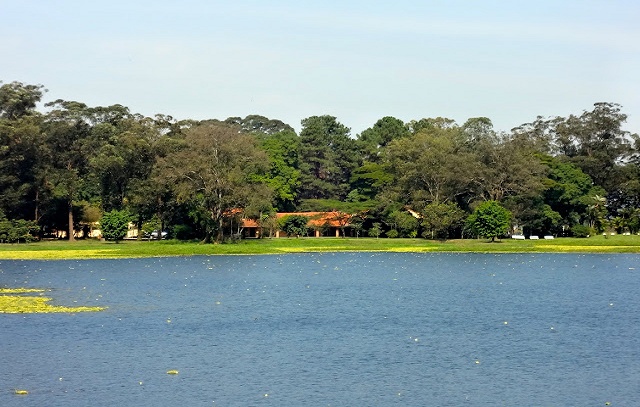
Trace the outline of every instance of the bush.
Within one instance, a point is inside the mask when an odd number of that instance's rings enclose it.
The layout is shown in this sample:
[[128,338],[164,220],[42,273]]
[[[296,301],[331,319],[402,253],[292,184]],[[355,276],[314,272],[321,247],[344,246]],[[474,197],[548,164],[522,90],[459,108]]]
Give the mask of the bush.
[[590,237],[592,235],[592,231],[590,227],[583,225],[579,224],[572,227],[571,228],[571,233],[573,237],[582,238]]
[[100,222],[101,232],[104,238],[108,240],[115,240],[116,242],[123,239],[126,235],[128,230],[128,225],[131,218],[130,214],[126,211],[113,210],[103,214]]
[[372,227],[368,230],[368,234],[371,238],[372,237],[378,238],[382,233],[381,224],[379,223],[373,223]]
[[181,240],[187,240],[194,239],[196,236],[192,227],[188,225],[184,224],[180,224],[173,226],[172,231],[173,231],[173,235],[176,239]]
[[393,229],[391,230],[390,230],[385,233],[388,238],[397,238],[399,236],[399,232],[397,230]]
[[37,233],[39,229],[35,221],[27,221],[22,219],[14,220],[7,220],[1,212],[0,214],[0,243],[16,243],[23,242],[27,243],[36,240],[35,234]]
[[467,218],[467,223],[472,229],[474,233],[482,237],[491,238],[491,241],[507,232],[510,226],[511,216],[511,212],[504,208],[497,201],[485,201],[479,205],[471,215]]
[[299,215],[290,215],[284,217],[280,219],[279,224],[281,229],[289,236],[306,236],[308,232],[308,226],[309,218],[305,216]]

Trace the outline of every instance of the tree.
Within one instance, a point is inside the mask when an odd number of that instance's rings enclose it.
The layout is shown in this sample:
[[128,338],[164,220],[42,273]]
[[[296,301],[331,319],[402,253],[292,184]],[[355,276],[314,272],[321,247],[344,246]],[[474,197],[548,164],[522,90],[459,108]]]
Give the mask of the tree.
[[277,119],[272,119],[259,115],[248,115],[243,119],[239,117],[229,117],[224,122],[228,124],[240,126],[243,132],[252,133],[257,133],[269,135],[285,131],[288,132],[294,132],[294,129],[289,125]]
[[38,227],[35,221],[29,221],[21,219],[15,220],[6,219],[5,213],[0,210],[0,243],[18,243],[22,241],[27,243],[35,240],[35,235],[38,231]]
[[526,123],[512,129],[511,131],[514,137],[519,140],[526,140],[527,143],[535,146],[535,150],[541,153],[551,155],[554,151],[554,120],[545,118],[541,116],[537,116],[536,120],[531,123]]
[[227,125],[215,124],[207,124],[194,127],[185,131],[185,137],[180,148],[164,157],[158,159],[157,176],[168,181],[173,186],[178,202],[188,204],[192,209],[192,216],[199,221],[206,231],[205,241],[211,241],[215,233],[215,242],[221,242],[224,235],[224,222],[235,210],[245,208],[257,200],[271,201],[272,191],[260,179],[268,169],[267,165],[268,161],[264,152],[258,149],[255,137],[238,132],[236,128]]
[[443,130],[446,129],[454,129],[458,128],[457,123],[452,119],[440,117],[434,118],[425,118],[418,120],[412,120],[407,124],[407,128],[411,134],[416,134],[422,130],[426,130],[431,131],[437,129]]
[[98,147],[95,153],[89,160],[90,170],[100,184],[100,198],[103,208],[106,210],[123,208],[131,193],[130,186],[137,180],[144,180],[148,178],[154,162],[152,143],[159,138],[159,130],[151,119],[139,116],[123,116],[122,119],[109,123],[101,123],[92,127],[93,137],[106,139],[104,143]]
[[298,189],[301,185],[300,178],[299,162],[300,146],[300,138],[292,131],[282,131],[263,138],[261,142],[261,146],[268,156],[270,165],[269,172],[265,174],[264,180],[274,191],[275,207],[281,211],[291,211],[294,209],[298,194]]
[[599,187],[594,187],[592,179],[574,164],[552,157],[546,157],[542,160],[549,169],[548,177],[544,181],[545,188],[543,192],[544,202],[549,205],[552,210],[558,213],[562,218],[565,225],[572,226],[586,220],[587,216],[587,208],[591,203],[590,196],[601,195],[605,192]]
[[26,85],[20,82],[14,82],[0,86],[0,208],[12,219],[32,219],[37,222],[40,218],[39,204],[42,198],[43,186],[43,177],[44,137],[42,137],[42,115],[35,110],[36,105],[41,99],[43,92],[43,85]]
[[486,199],[501,202],[508,197],[521,195],[531,197],[539,195],[543,188],[543,181],[548,170],[541,162],[539,155],[532,146],[522,140],[514,139],[504,139],[492,144],[485,144],[477,147],[475,153],[482,164],[480,174],[477,180],[482,196]]
[[352,189],[347,198],[350,201],[365,201],[375,199],[378,194],[382,189],[393,181],[393,177],[385,166],[377,163],[365,162],[364,164],[353,171],[350,181]]
[[91,127],[87,118],[88,108],[85,104],[76,102],[57,100],[46,105],[54,108],[47,115],[43,126],[46,134],[46,142],[48,150],[48,158],[45,184],[49,185],[53,199],[61,200],[66,208],[68,223],[67,235],[70,241],[74,241],[74,205],[83,198],[87,198],[84,189],[93,187],[96,183],[88,182],[88,163],[92,153],[96,150],[97,144],[90,142]]
[[371,225],[373,226],[368,230],[368,235],[371,237],[375,237],[377,240],[379,237],[382,233],[381,225],[379,222],[375,222]]
[[308,229],[309,218],[305,216],[299,215],[290,215],[281,218],[279,222],[280,228],[289,236],[294,236],[298,237],[307,235]]
[[556,142],[561,153],[568,157],[599,185],[608,190],[616,185],[616,180],[612,176],[616,165],[630,154],[630,133],[621,129],[628,115],[621,113],[621,105],[613,103],[595,103],[593,111],[586,111],[580,116],[570,115],[567,119],[557,118],[555,123]]
[[44,172],[43,161],[45,146],[42,134],[40,117],[35,115],[22,117],[13,120],[0,118],[0,207],[9,217],[14,219],[19,218],[39,220],[40,214],[38,205],[42,197],[42,180]]
[[372,162],[378,162],[381,150],[389,144],[393,140],[408,136],[410,132],[402,121],[396,118],[390,116],[386,116],[376,122],[372,127],[365,130],[358,136],[358,144],[364,160]]
[[449,128],[427,127],[412,136],[395,140],[389,144],[385,151],[384,163],[395,180],[390,184],[389,189],[394,190],[401,202],[415,208],[423,207],[429,202],[442,202],[464,200],[474,193],[479,165],[475,156],[471,153],[462,150],[458,142],[460,133],[458,128]]
[[455,202],[438,203],[432,202],[425,206],[421,214],[423,229],[424,227],[423,237],[433,239],[437,238],[445,240],[451,236],[454,229],[462,226],[465,216],[465,212],[459,208]]
[[104,213],[100,221],[101,232],[104,238],[108,240],[114,240],[117,242],[122,239],[127,235],[128,227],[131,217],[128,211],[124,210],[114,210]]
[[386,218],[386,222],[393,230],[397,231],[399,236],[404,237],[415,238],[418,233],[419,221],[416,217],[409,213],[405,210],[397,210],[390,213],[388,217]]
[[300,158],[301,184],[300,197],[304,199],[344,199],[349,191],[349,181],[352,172],[359,164],[359,159],[356,148],[355,140],[349,138],[350,130],[337,121],[334,116],[315,116],[302,120],[303,129],[300,134]]
[[495,201],[485,201],[478,206],[468,219],[468,223],[476,234],[483,237],[491,238],[492,243],[497,237],[507,233],[511,224],[511,213],[497,202]]
[[0,87],[0,118],[12,120],[15,120],[21,117],[33,114],[37,103],[41,100],[44,90],[43,85],[26,85],[20,82],[15,81],[1,86]]

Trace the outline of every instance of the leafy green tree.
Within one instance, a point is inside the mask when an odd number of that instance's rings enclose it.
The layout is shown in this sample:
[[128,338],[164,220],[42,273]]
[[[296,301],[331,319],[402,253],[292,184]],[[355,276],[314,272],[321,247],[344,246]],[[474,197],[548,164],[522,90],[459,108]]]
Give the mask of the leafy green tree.
[[513,221],[514,225],[522,234],[539,235],[562,235],[565,231],[562,227],[569,224],[563,221],[562,217],[559,213],[552,209],[550,205],[544,202],[543,197],[540,195],[535,197],[525,196],[516,196],[508,198],[504,202],[504,206],[513,213]]
[[193,215],[206,230],[205,241],[211,241],[215,233],[215,242],[221,242],[224,235],[224,223],[235,210],[248,207],[254,200],[265,200],[270,203],[272,191],[260,179],[268,169],[267,165],[268,161],[265,153],[258,148],[255,137],[237,132],[236,128],[226,125],[206,124],[187,129],[181,148],[158,159],[157,176],[167,181],[173,186],[178,202],[187,203],[193,208]]
[[495,201],[485,201],[478,206],[468,219],[468,223],[476,234],[482,237],[491,238],[492,243],[498,237],[507,233],[511,225],[511,213]]
[[91,127],[87,117],[88,107],[82,103],[58,100],[46,105],[53,108],[47,115],[43,126],[46,136],[46,143],[48,148],[46,177],[45,184],[50,185],[52,198],[62,201],[66,209],[68,224],[67,232],[69,241],[74,241],[75,220],[74,208],[80,200],[90,200],[91,193],[86,193],[87,188],[91,189],[95,184],[87,177],[89,160],[96,147],[96,143],[90,141]]
[[294,236],[298,237],[302,236],[306,236],[308,232],[309,217],[304,216],[300,215],[288,215],[290,216],[285,216],[280,219],[279,224],[280,228],[289,236]]
[[393,176],[385,166],[377,163],[365,162],[364,164],[353,171],[350,181],[352,189],[348,196],[348,200],[353,201],[361,201],[374,200],[379,193],[388,185],[393,181]]
[[433,239],[437,238],[444,239],[451,237],[455,229],[461,227],[464,221],[465,216],[465,212],[454,202],[439,203],[431,202],[421,211],[422,225],[424,229],[423,237]]
[[472,148],[482,144],[496,144],[498,141],[498,136],[493,128],[492,121],[486,117],[469,118],[462,126],[461,129],[465,144]]
[[290,211],[294,210],[298,195],[298,190],[301,184],[300,179],[299,161],[300,147],[300,138],[292,131],[282,131],[263,138],[261,142],[261,146],[268,156],[270,168],[268,173],[264,177],[264,181],[273,189],[274,193],[275,206],[280,211]]
[[394,178],[388,189],[394,191],[400,202],[415,208],[422,207],[429,202],[442,202],[464,200],[473,195],[474,190],[477,186],[476,179],[480,167],[475,156],[471,152],[462,151],[458,142],[460,133],[459,128],[450,128],[426,127],[412,136],[395,140],[385,149],[385,164]]
[[390,116],[386,116],[376,122],[372,127],[365,130],[358,136],[358,143],[363,159],[370,162],[378,162],[380,159],[381,150],[389,144],[393,140],[406,137],[410,134],[403,121]]
[[599,187],[594,187],[591,177],[586,174],[578,167],[570,162],[566,162],[556,158],[546,157],[543,161],[549,169],[548,177],[544,181],[545,188],[543,192],[544,202],[549,205],[552,210],[560,214],[564,223],[570,227],[587,220],[588,215],[587,210],[590,203],[590,196],[603,195],[606,193]]
[[580,116],[571,115],[567,118],[556,118],[555,123],[556,142],[561,153],[570,158],[572,162],[593,179],[594,183],[608,190],[614,188],[617,182],[613,175],[618,162],[629,156],[631,151],[630,133],[621,129],[628,116],[621,112],[621,106],[614,103],[595,103],[593,111],[586,111]]
[[41,127],[40,116],[25,116],[14,120],[0,118],[0,206],[10,218],[21,218],[39,220],[40,215],[39,204],[42,198],[41,194],[43,190],[42,179],[44,174],[43,161],[43,156],[45,148]]
[[607,206],[607,200],[605,196],[595,194],[584,198],[584,202],[587,204],[587,218],[590,228],[600,232],[604,231],[607,225],[606,215],[607,213],[606,204]]
[[27,243],[35,240],[35,236],[39,228],[35,221],[29,221],[21,219],[15,220],[7,219],[4,213],[0,209],[0,243],[14,243],[25,242]]
[[540,194],[543,189],[543,181],[546,177],[547,169],[542,163],[533,145],[519,139],[506,137],[500,138],[487,137],[483,140],[477,142],[474,146],[473,154],[476,155],[479,164],[476,180],[479,192],[484,199],[502,202],[505,198],[516,196],[534,197]]
[[15,81],[10,83],[0,86],[0,118],[4,119],[15,120],[22,117],[34,114],[36,105],[41,99],[45,90],[43,85],[30,85]]
[[418,120],[411,120],[406,126],[410,133],[414,135],[423,130],[430,132],[434,130],[444,130],[459,129],[457,123],[452,119],[440,117],[434,118],[425,118]]
[[125,115],[120,119],[111,123],[101,123],[92,128],[93,133],[100,132],[105,140],[103,144],[98,147],[95,154],[89,160],[90,170],[100,184],[100,198],[103,208],[106,210],[123,208],[131,194],[130,187],[137,180],[144,180],[148,178],[154,163],[153,143],[159,136],[159,130],[151,119],[138,116]]
[[249,115],[244,118],[236,117],[230,117],[223,121],[227,124],[240,126],[243,132],[252,133],[256,133],[270,135],[282,132],[294,132],[294,129],[289,125],[277,119],[272,119],[259,115]]
[[300,134],[300,162],[301,182],[300,197],[304,199],[344,199],[350,190],[349,183],[352,171],[360,165],[356,147],[355,140],[350,138],[350,129],[338,122],[334,116],[324,116],[313,116],[302,120],[302,130]]
[[44,91],[42,85],[26,85],[19,82],[0,85],[0,208],[12,219],[32,219],[38,222],[41,216],[40,204],[45,194],[43,180],[45,172],[43,164],[45,146],[42,134],[42,115],[35,110],[36,104],[40,101]]
[[117,242],[125,237],[126,237],[131,216],[127,210],[113,210],[108,212],[104,213],[100,221],[101,232],[104,238],[108,240],[113,240]]
[[554,139],[555,135],[554,130],[554,120],[538,116],[534,122],[523,124],[511,130],[514,139],[522,140],[530,145],[534,145],[534,149],[538,152],[545,155],[551,155],[554,151]]
[[375,222],[371,225],[373,226],[368,230],[368,234],[370,237],[374,237],[377,239],[382,234],[382,230],[381,225],[379,222]]
[[402,237],[407,237],[414,238],[418,235],[419,220],[413,216],[405,210],[397,210],[390,213],[386,220],[386,222],[392,229],[397,231],[398,235]]

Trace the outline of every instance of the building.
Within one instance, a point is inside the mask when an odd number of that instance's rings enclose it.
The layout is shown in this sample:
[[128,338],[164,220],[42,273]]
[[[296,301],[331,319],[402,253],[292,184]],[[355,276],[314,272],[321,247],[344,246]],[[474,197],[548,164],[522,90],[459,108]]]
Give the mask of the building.
[[[279,220],[288,216],[303,216],[309,218],[308,226],[309,230],[308,236],[320,237],[323,236],[332,236],[339,237],[352,232],[351,220],[354,215],[336,211],[329,212],[280,212],[276,213],[276,219]],[[287,237],[287,234],[276,226],[270,228],[266,226],[261,227],[256,220],[250,219],[242,219],[243,238],[257,238],[263,235],[276,238]]]

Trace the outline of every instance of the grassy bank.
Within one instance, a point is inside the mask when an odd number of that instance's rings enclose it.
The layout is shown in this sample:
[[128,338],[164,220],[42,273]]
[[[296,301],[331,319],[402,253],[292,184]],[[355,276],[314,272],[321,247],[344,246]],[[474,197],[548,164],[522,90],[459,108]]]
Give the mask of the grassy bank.
[[0,259],[67,259],[90,258],[120,258],[198,255],[245,254],[268,254],[314,252],[367,251],[410,252],[485,252],[489,253],[510,252],[517,253],[538,252],[613,253],[640,253],[640,236],[625,236],[619,235],[606,238],[599,236],[584,239],[576,238],[560,238],[552,240],[518,240],[504,239],[498,242],[491,243],[486,240],[452,240],[443,242],[418,239],[330,238],[293,238],[245,240],[236,243],[218,244],[202,244],[194,242],[162,241],[127,241],[118,243],[94,241],[49,241],[26,244],[0,245]]

